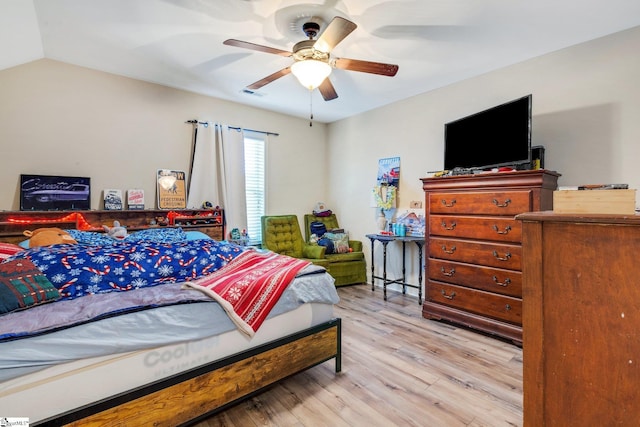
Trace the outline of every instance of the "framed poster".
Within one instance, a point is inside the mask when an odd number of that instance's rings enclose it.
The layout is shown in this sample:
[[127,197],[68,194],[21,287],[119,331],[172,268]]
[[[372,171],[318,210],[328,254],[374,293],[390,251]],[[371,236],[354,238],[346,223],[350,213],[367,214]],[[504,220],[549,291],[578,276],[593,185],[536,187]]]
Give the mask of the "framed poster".
[[144,189],[128,189],[127,192],[127,205],[129,210],[143,210],[145,206],[144,193]]
[[397,188],[399,187],[400,171],[400,157],[395,157],[391,158],[387,158],[379,159],[378,167],[377,180],[377,184],[385,184],[392,185]]
[[45,175],[36,175],[20,174],[20,211],[37,210],[90,210],[90,178],[86,177],[53,176]]
[[123,210],[123,197],[121,189],[106,189],[103,191],[104,201],[104,210]]
[[157,184],[158,209],[185,209],[187,204],[185,172],[165,169],[159,169],[156,176]]

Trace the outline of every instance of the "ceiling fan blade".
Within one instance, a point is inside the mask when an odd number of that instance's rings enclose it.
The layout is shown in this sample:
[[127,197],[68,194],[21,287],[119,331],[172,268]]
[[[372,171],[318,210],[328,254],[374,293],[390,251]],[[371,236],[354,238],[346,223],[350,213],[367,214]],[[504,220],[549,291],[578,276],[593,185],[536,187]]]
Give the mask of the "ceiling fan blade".
[[388,76],[395,76],[399,68],[398,65],[367,61],[343,58],[336,58],[333,62],[334,67],[340,69],[381,75]]
[[282,77],[291,73],[290,67],[287,67],[276,72],[252,84],[246,87],[247,89],[254,90],[260,89],[262,87]]
[[288,57],[292,56],[292,52],[286,51],[279,49],[262,45],[252,43],[244,41],[233,39],[228,39],[222,43],[226,45],[244,48],[262,52],[267,53]]
[[353,31],[357,28],[356,24],[342,17],[335,16],[314,44],[314,49],[327,53],[331,52],[332,49]]
[[336,92],[334,87],[328,77],[321,83],[321,84],[318,88],[325,101],[329,101],[338,98],[337,92]]

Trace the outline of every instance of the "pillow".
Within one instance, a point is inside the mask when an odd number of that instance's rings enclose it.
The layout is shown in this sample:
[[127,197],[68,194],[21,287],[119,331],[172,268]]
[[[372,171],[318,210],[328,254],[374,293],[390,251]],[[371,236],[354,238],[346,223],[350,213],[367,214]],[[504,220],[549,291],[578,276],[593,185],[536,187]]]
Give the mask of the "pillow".
[[182,228],[177,227],[175,228],[151,228],[137,231],[128,235],[124,241],[133,242],[150,241],[158,243],[171,243],[184,242],[187,240],[186,235]]
[[14,244],[8,243],[4,243],[0,242],[0,262],[5,259],[23,250],[24,250],[24,248],[20,246]]
[[59,292],[40,270],[29,259],[17,259],[0,264],[0,314],[4,314],[36,305],[56,300],[61,297]]
[[198,231],[186,231],[185,233],[187,242],[188,241],[203,239],[210,239],[212,238],[208,235],[202,232]]
[[81,230],[71,229],[66,231],[80,244],[95,246],[99,246],[112,245],[116,240],[110,237],[106,234],[101,232],[83,231]]
[[332,241],[334,248],[334,253],[345,253],[349,252],[349,241],[347,233],[338,233],[326,232],[324,237]]

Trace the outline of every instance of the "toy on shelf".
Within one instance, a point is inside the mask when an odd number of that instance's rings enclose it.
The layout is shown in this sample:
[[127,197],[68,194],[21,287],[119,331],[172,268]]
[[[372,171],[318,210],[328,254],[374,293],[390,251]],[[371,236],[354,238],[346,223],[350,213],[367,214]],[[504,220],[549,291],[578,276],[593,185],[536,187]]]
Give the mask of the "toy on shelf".
[[241,233],[238,228],[233,228],[230,233],[230,238],[229,240],[233,243],[242,246],[248,246],[249,242],[249,236],[246,230],[244,228]]
[[103,228],[108,236],[116,240],[123,240],[127,237],[128,233],[126,228],[120,224],[117,220],[113,222],[113,228],[103,224]]

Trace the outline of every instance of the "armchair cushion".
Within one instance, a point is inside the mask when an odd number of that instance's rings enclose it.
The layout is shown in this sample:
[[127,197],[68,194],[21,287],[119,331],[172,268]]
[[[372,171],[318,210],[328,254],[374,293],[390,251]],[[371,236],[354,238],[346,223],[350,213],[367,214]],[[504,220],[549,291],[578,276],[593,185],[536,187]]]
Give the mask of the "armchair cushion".
[[[358,240],[348,240],[348,246],[352,250],[342,253],[337,253],[329,254],[325,253],[325,257],[329,265],[328,268],[329,273],[335,278],[337,286],[362,283],[366,282],[366,265],[364,255],[362,242]],[[321,222],[325,224],[326,228],[329,232],[325,234],[325,237],[332,235],[331,230],[340,228],[335,214],[331,214],[327,216],[320,217],[310,214],[304,215],[305,229],[305,236],[306,242],[310,242],[311,232],[311,223],[316,222]]]
[[349,246],[352,250],[352,252],[362,252],[363,250],[363,244],[361,241],[357,240],[350,240],[349,242]]
[[323,246],[309,244],[309,245],[304,244],[303,249],[303,257],[311,259],[325,259],[325,252],[326,248]]

